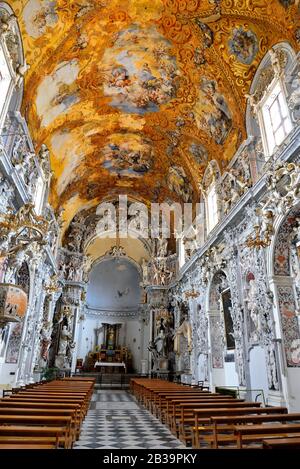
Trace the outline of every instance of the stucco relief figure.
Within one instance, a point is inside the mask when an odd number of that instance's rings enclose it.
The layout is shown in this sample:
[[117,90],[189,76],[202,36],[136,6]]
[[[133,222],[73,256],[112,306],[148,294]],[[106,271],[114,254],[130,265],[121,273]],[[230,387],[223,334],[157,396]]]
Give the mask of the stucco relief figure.
[[160,329],[159,333],[155,339],[154,341],[155,347],[160,356],[164,356],[166,355],[165,352],[166,352],[165,347],[165,333],[164,329]]
[[67,326],[63,326],[61,333],[60,338],[58,353],[60,355],[66,355],[68,343],[71,338],[71,334],[69,331]]
[[160,353],[158,351],[155,343],[154,342],[150,342],[148,348],[149,352],[151,353],[153,362],[153,366],[152,371],[158,371],[160,367],[159,366],[159,361],[161,357]]
[[180,337],[182,334],[186,340],[187,338],[188,346],[188,351],[191,352],[192,350],[192,328],[188,318],[188,314],[185,314],[185,319],[175,332],[174,337],[174,350],[179,356],[180,352]]
[[142,260],[142,265],[141,263],[143,278],[143,283],[146,284],[148,283],[148,263],[144,257]]
[[269,389],[277,390],[279,389],[277,373],[275,355],[273,347],[269,345],[267,349],[267,365],[268,381]]
[[51,331],[42,329],[41,334],[41,357],[45,362],[48,358],[48,350],[51,343]]
[[165,257],[167,254],[167,249],[168,243],[167,239],[163,238],[158,238],[157,241],[157,257]]
[[254,331],[250,334],[254,340],[257,340],[261,329],[261,325],[260,316],[258,305],[257,303],[258,291],[255,280],[251,278],[249,281],[249,288],[247,296],[245,299],[245,302],[247,305],[248,310],[254,327]]

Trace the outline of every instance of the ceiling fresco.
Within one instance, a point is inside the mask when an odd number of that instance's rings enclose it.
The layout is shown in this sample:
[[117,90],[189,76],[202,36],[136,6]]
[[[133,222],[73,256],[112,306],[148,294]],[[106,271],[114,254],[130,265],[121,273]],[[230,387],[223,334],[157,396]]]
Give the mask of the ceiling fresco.
[[50,150],[53,173],[51,193],[51,200],[55,208],[65,207],[64,218],[67,225],[77,211],[97,205],[104,198],[113,193],[124,193],[141,200],[156,201],[196,201],[199,196],[199,183],[210,159],[218,159],[222,172],[246,136],[245,125],[246,94],[259,63],[269,48],[276,43],[285,40],[298,50],[299,4],[297,0],[53,0],[15,0],[9,2],[17,15],[22,31],[26,61],[31,66],[26,75],[23,109],[37,150],[45,142]]

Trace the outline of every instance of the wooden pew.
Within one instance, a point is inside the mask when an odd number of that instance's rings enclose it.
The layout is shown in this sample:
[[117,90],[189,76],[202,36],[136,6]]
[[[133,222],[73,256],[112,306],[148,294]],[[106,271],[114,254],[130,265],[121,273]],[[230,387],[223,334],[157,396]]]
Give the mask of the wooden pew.
[[18,443],[8,444],[10,443],[4,443],[0,442],[0,450],[31,450],[36,449],[40,450],[45,449],[43,450],[56,449],[55,445],[51,444],[42,444],[36,443],[38,444],[30,443],[26,444]]
[[77,409],[56,409],[34,408],[26,407],[28,408],[21,407],[15,408],[17,407],[0,407],[0,416],[5,415],[12,415],[17,416],[21,415],[28,416],[43,416],[47,417],[50,416],[54,417],[67,416],[71,417],[71,428],[77,438],[80,432],[80,425],[81,423],[79,418],[79,414],[77,413]]
[[39,402],[33,401],[35,402],[29,401],[17,401],[10,399],[4,399],[0,401],[0,408],[15,408],[34,409],[65,410],[74,410],[77,414],[80,419],[80,424],[83,417],[80,411],[80,404],[59,403],[61,402],[55,403]]
[[215,404],[222,404],[222,407],[236,403],[243,402],[243,400],[235,400],[231,398],[227,399],[226,396],[218,397],[220,396],[210,396],[212,397],[203,398],[191,399],[183,397],[182,399],[175,399],[171,398],[167,400],[167,407],[166,411],[167,413],[166,422],[169,426],[172,432],[176,437],[179,431],[178,424],[182,419],[182,406],[184,406],[185,411],[184,413],[186,419],[190,415],[192,424],[194,415],[193,410],[195,407],[200,406],[211,403],[214,407]]
[[[211,417],[211,421],[213,433],[210,438],[204,437],[205,442],[211,440],[213,448],[218,448],[219,442],[231,442],[233,441],[236,445],[236,438],[234,435],[234,429],[237,424],[260,424],[270,422],[280,422],[282,423],[300,421],[300,413],[290,413],[283,412],[279,413],[272,413],[257,415],[228,416]],[[227,434],[224,437],[224,432]]]
[[177,400],[178,403],[181,400],[188,400],[192,401],[194,399],[199,399],[201,400],[215,398],[225,399],[228,400],[226,397],[213,394],[208,394],[196,392],[197,393],[157,393],[156,397],[153,402],[152,409],[152,413],[159,418],[164,415],[164,411],[167,410],[167,404],[170,399]]
[[209,419],[209,423],[212,417],[231,416],[247,415],[274,414],[284,413],[287,414],[287,407],[254,407],[234,408],[204,409],[194,409],[194,425],[191,430],[192,432],[192,446],[195,448],[200,448],[199,441],[200,443],[200,435],[199,431],[203,432],[207,428],[202,426],[207,424],[207,419]]
[[282,437],[297,436],[297,434],[300,434],[300,424],[264,424],[260,425],[241,425],[235,426],[234,433],[237,438],[237,447],[241,449],[246,441],[248,443],[258,442],[273,437]]
[[[38,383],[18,389],[9,396],[0,400],[0,443],[9,445],[15,443],[20,445],[19,436],[25,440],[20,444],[28,444],[28,439],[32,438],[32,445],[46,445],[55,446],[57,437],[54,433],[57,428],[63,434],[58,437],[60,441],[66,447],[71,447],[77,436],[79,436],[81,423],[88,409],[93,390],[95,379],[82,381],[70,379],[66,381],[62,380],[55,380],[51,382]],[[14,427],[17,433],[11,433]],[[48,434],[44,433],[48,428]],[[54,430],[51,430],[52,425]]]
[[57,440],[56,436],[7,436],[9,435],[3,436],[4,435],[0,436],[0,443],[7,444],[23,444],[50,445],[54,447],[54,448],[58,448],[59,442],[59,437]]
[[263,449],[293,449],[300,449],[300,437],[291,437],[287,438],[281,438],[271,439],[273,438],[267,439],[262,441]]
[[0,430],[2,425],[11,425],[18,426],[16,425],[24,426],[24,425],[41,427],[50,427],[52,426],[57,427],[64,428],[64,436],[67,443],[67,447],[71,448],[73,443],[76,439],[76,435],[75,428],[70,427],[72,421],[70,416],[55,416],[33,415],[0,415]]
[[55,445],[58,447],[61,443],[64,448],[68,448],[68,441],[65,436],[66,427],[56,427],[32,426],[28,425],[24,426],[18,425],[0,425],[0,437],[3,442],[5,437],[18,437],[27,438],[32,438],[51,437],[55,437]]
[[[188,440],[192,440],[192,436],[193,434],[192,430],[195,418],[195,416],[199,411],[212,410],[218,411],[219,409],[224,410],[237,409],[237,410],[241,409],[254,408],[259,408],[261,404],[260,403],[246,402],[236,402],[233,398],[233,401],[226,402],[226,404],[223,402],[211,402],[202,404],[188,403],[180,403],[178,404],[181,410],[180,417],[178,421],[179,433],[179,439],[186,444]],[[221,413],[216,415],[222,415]]]

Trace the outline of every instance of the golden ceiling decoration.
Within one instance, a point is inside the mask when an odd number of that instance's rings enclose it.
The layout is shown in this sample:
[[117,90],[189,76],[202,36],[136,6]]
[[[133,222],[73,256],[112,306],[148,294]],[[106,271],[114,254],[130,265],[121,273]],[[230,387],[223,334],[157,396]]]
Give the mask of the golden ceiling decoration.
[[51,194],[53,206],[66,208],[65,219],[69,221],[79,209],[91,207],[113,192],[119,192],[151,201],[192,201],[198,198],[198,184],[210,159],[218,159],[222,171],[246,136],[245,125],[246,94],[259,63],[269,48],[277,42],[288,41],[297,50],[296,31],[299,26],[299,2],[295,0],[53,0],[15,0],[10,2],[18,18],[22,32],[26,59],[30,67],[26,77],[23,111],[28,121],[37,151],[43,142],[49,147],[54,175]]

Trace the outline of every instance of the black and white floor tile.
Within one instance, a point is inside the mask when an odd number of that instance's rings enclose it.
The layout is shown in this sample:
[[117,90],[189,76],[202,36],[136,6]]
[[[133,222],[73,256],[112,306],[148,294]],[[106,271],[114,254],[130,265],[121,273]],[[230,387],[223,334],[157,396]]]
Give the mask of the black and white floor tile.
[[125,391],[105,390],[96,390],[93,396],[89,411],[82,425],[80,439],[74,444],[74,449],[181,449],[186,447],[171,434],[167,427],[146,410],[137,404],[135,398]]

